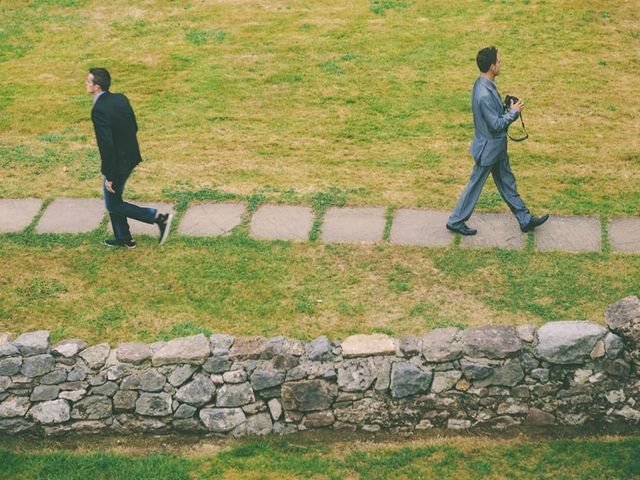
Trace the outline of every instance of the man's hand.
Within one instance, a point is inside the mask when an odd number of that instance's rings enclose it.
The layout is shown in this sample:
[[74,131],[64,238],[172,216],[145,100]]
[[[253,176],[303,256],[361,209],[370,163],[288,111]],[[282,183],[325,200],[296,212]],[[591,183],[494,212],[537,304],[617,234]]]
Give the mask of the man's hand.
[[520,112],[522,111],[524,107],[524,103],[520,100],[518,102],[512,105],[512,109],[513,108]]
[[105,183],[104,184],[107,191],[113,194],[115,194],[116,193],[112,186],[112,181],[109,181],[105,179]]

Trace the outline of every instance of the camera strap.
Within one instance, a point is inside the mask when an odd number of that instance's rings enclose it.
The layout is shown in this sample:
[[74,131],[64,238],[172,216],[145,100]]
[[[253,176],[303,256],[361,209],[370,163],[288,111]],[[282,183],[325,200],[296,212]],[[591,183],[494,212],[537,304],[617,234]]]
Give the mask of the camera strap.
[[524,141],[529,137],[526,129],[522,114],[522,112],[521,111],[519,116],[521,121],[522,128],[524,132],[524,136],[522,137],[512,137],[508,132],[508,128],[507,131],[508,138],[515,142],[520,142]]

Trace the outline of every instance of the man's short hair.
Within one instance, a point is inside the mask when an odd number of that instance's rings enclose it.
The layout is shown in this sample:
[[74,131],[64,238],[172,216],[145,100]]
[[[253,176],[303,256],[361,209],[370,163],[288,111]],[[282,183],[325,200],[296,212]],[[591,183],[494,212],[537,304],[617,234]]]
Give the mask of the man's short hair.
[[103,91],[108,91],[110,87],[111,81],[111,76],[106,68],[90,68],[89,73],[93,74],[93,83],[100,86]]
[[493,47],[482,48],[478,53],[476,59],[477,64],[479,69],[482,73],[486,73],[492,65],[497,63],[497,48]]

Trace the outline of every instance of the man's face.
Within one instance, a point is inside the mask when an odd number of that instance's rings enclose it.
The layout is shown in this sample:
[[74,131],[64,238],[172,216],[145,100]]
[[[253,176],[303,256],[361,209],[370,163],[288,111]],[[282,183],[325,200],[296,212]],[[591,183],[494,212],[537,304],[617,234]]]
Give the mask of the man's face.
[[499,55],[497,55],[496,63],[490,66],[492,67],[489,68],[493,69],[494,76],[495,76],[499,75],[501,67],[501,60]]
[[86,88],[87,92],[91,94],[95,94],[100,91],[101,91],[101,89],[99,85],[93,83],[93,74],[89,73],[87,76],[85,83]]

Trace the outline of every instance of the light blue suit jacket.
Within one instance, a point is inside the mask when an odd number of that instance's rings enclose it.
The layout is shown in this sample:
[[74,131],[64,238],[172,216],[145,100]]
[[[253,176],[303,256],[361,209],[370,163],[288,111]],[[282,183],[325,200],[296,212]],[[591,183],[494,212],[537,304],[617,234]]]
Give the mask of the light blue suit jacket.
[[494,82],[480,76],[474,83],[472,98],[472,108],[475,128],[473,140],[470,147],[470,152],[477,164],[481,166],[489,166],[495,164],[498,160],[507,150],[507,130],[509,125],[519,117],[519,111],[513,108],[508,112],[503,114],[503,104]]

